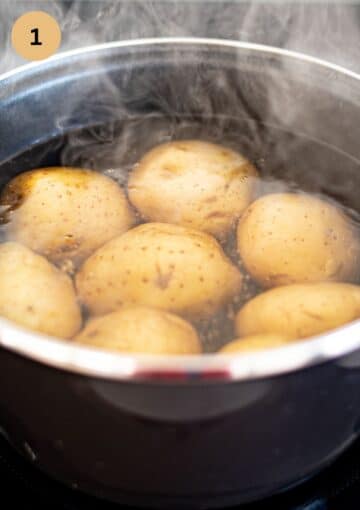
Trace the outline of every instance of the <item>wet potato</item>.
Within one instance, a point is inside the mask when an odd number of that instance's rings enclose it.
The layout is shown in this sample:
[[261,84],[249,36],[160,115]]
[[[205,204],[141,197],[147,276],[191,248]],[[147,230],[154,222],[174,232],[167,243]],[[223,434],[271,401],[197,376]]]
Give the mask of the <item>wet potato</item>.
[[239,153],[219,145],[194,140],[172,142],[157,146],[144,156],[131,173],[128,185],[129,199],[147,221],[172,223],[201,230],[223,239],[250,202],[253,196],[254,183],[257,173],[255,167]]
[[149,223],[138,226],[106,244],[91,256],[86,261],[76,276],[76,286],[81,300],[93,314],[103,314],[114,310],[125,304],[142,304],[170,311],[193,319],[208,318],[240,291],[242,278],[240,273],[225,255],[219,244],[209,235],[199,231],[169,224]]
[[32,330],[58,337],[68,339],[77,333],[81,326],[81,313],[70,277],[51,264],[43,257],[33,252],[23,245],[11,242],[0,244],[0,315]]
[[236,331],[240,337],[255,335],[269,334],[284,335],[290,338],[298,339],[313,336],[329,331],[360,318],[360,286],[344,283],[322,282],[320,283],[294,284],[271,289],[257,296],[246,303],[237,314],[235,319]]
[[359,275],[360,249],[359,238],[349,221],[337,207],[316,197],[305,194],[278,193],[264,196],[252,203],[240,220],[237,231],[237,240],[238,250],[246,268],[253,278],[264,287],[270,287],[295,283],[323,281],[352,281]]
[[90,320],[82,331],[75,337],[75,341],[85,345],[128,353],[180,355],[201,353],[201,344],[196,331],[188,322],[171,313],[143,306],[125,306],[119,310],[103,316]]
[[33,250],[47,257],[51,261],[59,265],[69,260],[76,265],[104,243],[129,229],[134,222],[134,217],[123,191],[115,181],[95,171],[75,168],[55,167],[29,171],[21,174],[10,181],[1,194],[0,204],[4,209],[8,209],[6,229],[7,239],[24,244]]
[[228,343],[222,347],[219,351],[219,353],[224,354],[229,354],[244,353],[262,350],[265,349],[270,349],[287,345],[293,342],[293,339],[284,335],[276,334],[259,334],[257,335],[253,335],[242,338],[238,338]]

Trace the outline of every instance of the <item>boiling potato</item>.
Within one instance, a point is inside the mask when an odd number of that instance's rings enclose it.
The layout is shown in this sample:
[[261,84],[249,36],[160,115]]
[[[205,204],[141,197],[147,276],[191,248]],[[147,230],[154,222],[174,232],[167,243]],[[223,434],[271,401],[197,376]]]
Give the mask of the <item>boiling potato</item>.
[[186,321],[173,314],[160,310],[137,305],[124,307],[107,315],[90,320],[83,330],[75,337],[76,341],[90,346],[116,350],[128,353],[169,354],[173,355],[196,354],[201,353],[201,344],[195,329]]
[[7,230],[8,239],[19,242],[44,255],[57,264],[69,260],[77,264],[106,242],[122,233],[132,226],[134,219],[123,190],[111,179],[95,171],[72,168],[55,167],[29,171],[21,174],[8,183],[1,196],[0,205],[9,208]]
[[245,352],[256,351],[264,349],[270,349],[282,346],[290,343],[292,340],[288,337],[284,335],[276,334],[260,334],[256,335],[253,335],[231,341],[220,349],[218,353],[225,354],[230,354],[240,352]]
[[255,201],[246,211],[240,220],[237,232],[238,251],[249,273],[261,284],[266,287],[296,283],[322,281],[351,281],[358,274],[360,255],[359,239],[350,223],[338,208],[318,198],[303,194],[282,193],[267,195]]
[[235,319],[236,329],[239,336],[266,334],[286,335],[290,338],[304,338],[322,333],[338,327],[354,320],[360,318],[360,286],[344,283],[323,282],[319,283],[293,284],[268,290],[249,301],[241,308]]
[[149,223],[138,226],[104,245],[87,260],[77,274],[76,281],[79,296],[93,314],[103,314],[114,310],[124,304],[142,304],[175,312],[187,317],[198,318],[209,317],[241,289],[241,275],[226,257],[218,243],[209,235],[199,231],[169,224]]
[[81,313],[71,279],[61,271],[51,264],[43,257],[34,253],[26,247],[20,244],[9,242],[0,245],[0,315],[32,330],[63,338],[70,338],[77,333],[81,326]]
[[219,237],[225,236],[235,221],[249,204],[252,197],[254,178],[257,174],[255,168],[240,154],[222,146],[200,141],[175,141],[158,146],[146,154],[130,175],[128,186],[129,198],[146,220],[172,223],[194,228],[204,231]]

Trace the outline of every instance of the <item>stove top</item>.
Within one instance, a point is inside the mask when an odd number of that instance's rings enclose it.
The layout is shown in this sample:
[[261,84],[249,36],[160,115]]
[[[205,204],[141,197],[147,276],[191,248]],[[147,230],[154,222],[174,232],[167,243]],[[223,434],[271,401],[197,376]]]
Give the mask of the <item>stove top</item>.
[[[15,452],[5,439],[0,438],[0,470],[2,509],[7,510],[11,508],[66,510],[117,510],[129,508],[118,505],[100,501],[59,484],[42,473]],[[333,465],[315,478],[296,489],[260,503],[238,507],[239,510],[356,510],[360,509],[360,439]]]

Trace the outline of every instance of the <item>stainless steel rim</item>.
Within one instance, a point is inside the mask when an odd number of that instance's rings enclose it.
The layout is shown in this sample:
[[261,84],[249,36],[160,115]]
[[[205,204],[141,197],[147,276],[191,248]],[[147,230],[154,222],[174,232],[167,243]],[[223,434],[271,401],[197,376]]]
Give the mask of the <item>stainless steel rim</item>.
[[[278,375],[336,359],[360,348],[360,320],[354,322],[324,335],[283,347],[270,350],[238,355],[210,354],[191,356],[124,355],[119,353],[90,348],[25,330],[5,319],[0,319],[0,346],[44,364],[64,370],[90,376],[119,380],[136,380],[185,382],[206,381],[230,381],[251,379]],[[191,44],[231,48],[275,55],[318,65],[360,81],[360,75],[339,66],[311,56],[270,46],[219,39],[191,38],[160,38],[158,39],[141,39],[115,42],[86,47],[58,54],[44,62],[30,63],[0,75],[0,82],[34,68],[45,66],[50,62],[78,55],[114,48],[154,45]]]

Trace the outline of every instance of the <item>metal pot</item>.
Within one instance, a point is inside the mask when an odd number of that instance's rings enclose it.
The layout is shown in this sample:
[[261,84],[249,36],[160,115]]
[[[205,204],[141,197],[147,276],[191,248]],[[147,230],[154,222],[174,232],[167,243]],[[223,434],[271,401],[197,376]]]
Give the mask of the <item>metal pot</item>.
[[[262,498],[303,482],[334,460],[359,434],[360,400],[360,322],[355,322],[323,336],[278,349],[234,357],[215,355],[171,358],[121,355],[78,346],[29,332],[1,318],[0,323],[0,421],[3,432],[17,449],[54,478],[93,495],[131,505],[170,508],[222,507]],[[325,192],[356,209],[360,179],[360,77],[349,71],[314,58],[274,48],[230,41],[195,39],[161,39],[110,43],[61,54],[43,63],[26,65],[0,77],[0,187],[19,171],[32,167],[38,145],[78,129],[160,112],[176,120],[186,116],[213,120],[234,130],[238,119],[250,119],[263,127],[247,134],[251,144],[262,144],[270,125],[279,133],[296,132],[303,142],[290,150],[296,168],[291,177],[306,189]],[[331,148],[331,157],[315,159],[309,147],[314,141],[323,148]],[[268,156],[277,151],[277,144],[271,143]]]

